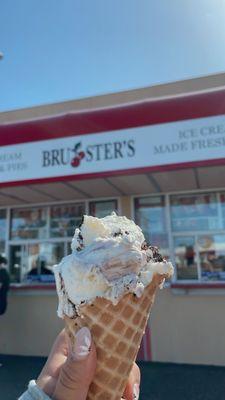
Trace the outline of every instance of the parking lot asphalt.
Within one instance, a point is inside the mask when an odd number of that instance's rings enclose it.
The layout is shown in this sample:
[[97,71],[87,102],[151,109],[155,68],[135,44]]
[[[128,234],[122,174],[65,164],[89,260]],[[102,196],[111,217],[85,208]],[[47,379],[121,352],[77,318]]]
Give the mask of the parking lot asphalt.
[[[189,365],[165,363],[147,362],[140,362],[139,365],[141,369],[142,379],[140,400],[225,400],[225,367],[206,366],[196,365]],[[42,357],[29,357],[0,355],[0,392],[0,399],[5,400],[14,400],[18,398],[20,394],[24,391],[29,380],[37,377],[46,359]]]

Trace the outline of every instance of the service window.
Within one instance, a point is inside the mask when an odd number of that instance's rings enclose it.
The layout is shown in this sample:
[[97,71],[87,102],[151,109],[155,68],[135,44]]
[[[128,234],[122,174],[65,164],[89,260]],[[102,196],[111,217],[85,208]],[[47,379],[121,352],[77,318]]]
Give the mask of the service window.
[[44,242],[46,243],[33,244],[29,244],[28,247],[27,256],[26,269],[23,273],[22,280],[29,280],[34,281],[38,280],[42,282],[50,282],[54,281],[53,268],[54,265],[60,262],[64,255],[64,243],[56,243]]
[[174,238],[174,245],[175,261],[177,272],[177,280],[194,280],[198,279],[198,271],[197,256],[195,240],[195,236],[180,236]]
[[212,281],[225,280],[225,235],[221,234],[216,234],[212,235],[208,234],[206,235],[198,236],[197,243],[199,253],[199,257],[201,270],[201,279],[205,281]]
[[35,281],[44,282],[54,282],[54,277],[52,268],[56,264],[60,262],[62,258],[65,254],[65,242],[43,242],[41,243],[14,244],[10,245],[9,259],[11,282],[37,282]]

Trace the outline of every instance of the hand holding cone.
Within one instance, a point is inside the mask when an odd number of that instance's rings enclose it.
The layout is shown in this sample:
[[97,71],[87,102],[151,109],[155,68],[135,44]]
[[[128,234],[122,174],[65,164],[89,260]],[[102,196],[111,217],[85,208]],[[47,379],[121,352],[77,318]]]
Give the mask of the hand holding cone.
[[166,276],[162,275],[156,274],[151,282],[145,289],[143,295],[139,298],[130,293],[124,296],[116,306],[106,299],[100,298],[96,298],[92,304],[81,306],[80,309],[81,316],[74,319],[65,316],[66,329],[71,340],[72,346],[75,346],[76,338],[74,332],[79,331],[80,327],[87,326],[90,330],[96,347],[97,355],[97,366],[95,375],[88,392],[87,400],[120,400],[124,391],[128,377],[140,346],[141,341],[148,319],[151,307],[153,303],[156,291]]

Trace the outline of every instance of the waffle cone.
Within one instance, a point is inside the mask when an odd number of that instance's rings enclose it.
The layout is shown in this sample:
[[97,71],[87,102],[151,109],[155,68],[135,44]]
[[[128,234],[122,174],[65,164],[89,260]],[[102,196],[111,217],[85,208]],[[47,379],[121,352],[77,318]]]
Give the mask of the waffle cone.
[[156,274],[151,282],[145,289],[142,296],[139,298],[130,293],[123,296],[116,306],[105,298],[96,298],[92,304],[81,306],[80,309],[81,316],[74,319],[65,316],[66,329],[73,346],[75,339],[75,334],[81,327],[86,326],[90,329],[97,351],[97,367],[95,376],[88,393],[87,400],[121,400],[133,363],[136,358],[149,316],[150,310],[154,300],[156,290],[166,276],[162,275]]

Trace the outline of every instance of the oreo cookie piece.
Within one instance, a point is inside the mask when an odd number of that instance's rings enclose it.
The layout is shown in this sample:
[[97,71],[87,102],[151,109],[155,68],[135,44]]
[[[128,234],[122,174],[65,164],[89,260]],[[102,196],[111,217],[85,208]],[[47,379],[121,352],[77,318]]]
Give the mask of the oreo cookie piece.
[[79,244],[79,245],[76,249],[78,252],[82,250],[84,248],[83,237],[81,233],[80,231],[77,237],[77,240]]
[[163,262],[164,260],[162,256],[159,252],[159,251],[158,247],[154,246],[149,246],[149,248],[152,252],[153,256],[153,260],[156,262]]
[[141,246],[141,250],[148,250],[149,248],[149,247],[146,241],[144,241]]
[[[147,255],[147,262],[149,262],[152,258],[154,261],[155,262],[163,262],[164,260],[162,256],[159,252],[159,251],[158,247],[154,246],[149,246],[145,240],[142,244],[141,249],[146,251]],[[152,255],[148,254],[148,250],[150,250]]]
[[118,230],[118,231],[113,234],[113,237],[123,236],[123,233],[121,229]]

